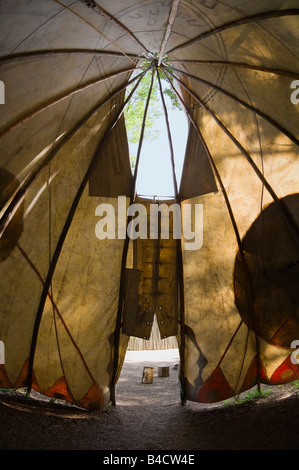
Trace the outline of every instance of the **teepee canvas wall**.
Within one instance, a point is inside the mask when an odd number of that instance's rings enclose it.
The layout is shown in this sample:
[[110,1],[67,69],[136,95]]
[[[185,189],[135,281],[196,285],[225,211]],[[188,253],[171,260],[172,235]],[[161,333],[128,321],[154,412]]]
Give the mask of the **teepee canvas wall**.
[[[216,0],[133,1],[2,0],[0,4],[1,44],[0,73],[2,100],[0,106],[0,338],[5,347],[5,363],[0,366],[0,387],[28,387],[52,397],[59,397],[86,408],[104,408],[111,400],[115,403],[115,389],[130,335],[148,338],[156,313],[162,337],[177,335],[181,361],[180,384],[183,401],[215,402],[230,397],[258,383],[281,384],[298,378],[298,363],[294,360],[295,342],[299,343],[298,290],[299,266],[299,155],[298,151],[299,95],[299,0],[228,0],[224,3]],[[107,204],[115,210],[116,230],[120,196],[125,196],[126,204],[142,203],[146,211],[158,201],[142,200],[136,192],[136,172],[131,171],[124,113],[129,85],[134,86],[145,71],[158,83],[157,72],[163,71],[189,120],[189,132],[181,181],[168,205],[177,203],[183,214],[195,216],[198,205],[203,208],[202,243],[198,249],[187,249],[187,236],[154,239],[98,238],[95,233],[97,206]]]

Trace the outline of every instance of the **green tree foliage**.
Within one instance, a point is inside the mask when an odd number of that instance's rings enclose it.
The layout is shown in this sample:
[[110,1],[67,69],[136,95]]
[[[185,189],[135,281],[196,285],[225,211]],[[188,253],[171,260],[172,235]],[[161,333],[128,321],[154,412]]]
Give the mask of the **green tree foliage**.
[[[168,101],[171,108],[173,110],[177,109],[182,110],[182,106],[181,105],[178,97],[171,87],[169,87],[169,83],[162,69],[159,69],[159,76],[162,81],[162,85],[164,80],[168,86],[167,87],[163,86],[163,93],[168,97]],[[173,81],[172,78],[171,81]]]
[[[136,91],[135,91],[126,108],[125,113],[126,126],[129,143],[135,144],[139,142],[141,128],[146,104],[151,82],[151,73],[147,73],[142,79]],[[150,141],[158,136],[158,132],[153,127],[156,119],[157,119],[163,114],[159,102],[159,90],[155,83],[153,87],[150,101],[147,114],[144,138],[145,140]],[[129,93],[135,84],[133,84],[127,89],[127,93]]]
[[[151,69],[142,79],[137,89],[134,93],[127,106],[125,112],[125,116],[128,139],[129,143],[134,144],[138,143],[147,99],[150,88],[152,73],[153,73]],[[157,77],[155,76],[154,86],[153,86],[149,105],[146,120],[144,139],[147,141],[151,141],[158,137],[159,133],[159,130],[154,128],[155,121],[164,114],[163,108],[161,102],[160,94]],[[166,97],[165,101],[171,109],[181,109],[179,101],[177,96],[169,86],[169,84],[163,71],[160,68],[158,72],[163,85],[163,92]],[[128,95],[135,84],[133,84],[126,90]],[[144,63],[141,68],[147,67],[149,63]]]

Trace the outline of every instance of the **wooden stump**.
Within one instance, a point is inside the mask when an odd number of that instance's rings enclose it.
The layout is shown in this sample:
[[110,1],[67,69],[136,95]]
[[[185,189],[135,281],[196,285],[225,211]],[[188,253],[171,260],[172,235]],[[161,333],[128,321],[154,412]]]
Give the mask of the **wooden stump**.
[[154,375],[154,368],[150,367],[144,367],[142,381],[142,383],[148,384],[152,384],[153,383]]
[[159,366],[158,369],[158,376],[161,377],[168,377],[169,375],[169,366]]

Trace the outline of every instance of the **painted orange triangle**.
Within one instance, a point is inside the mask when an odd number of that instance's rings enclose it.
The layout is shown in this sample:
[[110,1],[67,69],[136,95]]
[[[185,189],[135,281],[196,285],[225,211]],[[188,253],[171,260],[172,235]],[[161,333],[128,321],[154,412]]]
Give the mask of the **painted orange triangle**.
[[[17,388],[26,387],[28,382],[28,369],[29,359],[26,359],[19,376],[16,382],[15,381],[14,387]],[[32,378],[32,388],[37,391],[37,392],[42,393],[40,388],[37,382],[34,372],[33,371]]]
[[227,381],[219,365],[216,368],[210,376],[201,387],[198,392],[196,399],[196,401],[207,403],[211,403],[221,401],[228,398],[232,397],[234,394],[233,390]]
[[2,363],[0,366],[0,387],[3,388],[11,388],[12,386],[8,378],[6,370],[4,365]]
[[92,410],[103,410],[106,406],[104,395],[102,390],[99,386],[98,384],[94,383],[93,384],[87,393],[77,404],[82,407],[85,408]]
[[59,399],[65,400],[70,402],[74,402],[74,400],[69,390],[66,380],[64,376],[63,376],[57,380],[54,385],[47,390],[47,391],[43,392],[44,395]]

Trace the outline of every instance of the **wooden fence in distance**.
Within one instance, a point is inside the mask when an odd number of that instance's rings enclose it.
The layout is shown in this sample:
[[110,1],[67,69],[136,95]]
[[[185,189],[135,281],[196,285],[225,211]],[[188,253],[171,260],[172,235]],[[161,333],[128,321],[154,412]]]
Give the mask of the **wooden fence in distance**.
[[154,350],[173,349],[177,349],[178,345],[177,338],[173,336],[161,339],[160,333],[155,315],[151,334],[149,340],[141,339],[143,338],[130,337],[127,350]]

